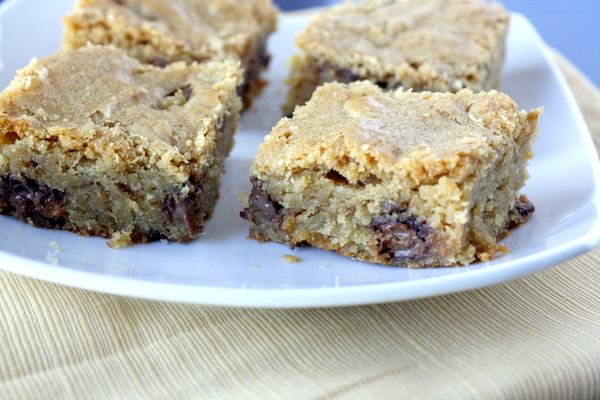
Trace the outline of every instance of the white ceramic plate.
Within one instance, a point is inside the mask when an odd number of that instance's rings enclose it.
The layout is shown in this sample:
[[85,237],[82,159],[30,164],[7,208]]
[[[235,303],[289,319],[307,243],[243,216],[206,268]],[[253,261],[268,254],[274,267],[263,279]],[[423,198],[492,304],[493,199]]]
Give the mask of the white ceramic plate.
[[[598,208],[599,168],[594,146],[572,94],[538,34],[523,16],[514,15],[508,41],[508,50],[502,90],[509,93],[525,110],[545,105],[546,112],[541,120],[535,158],[529,168],[531,176],[524,191],[537,207],[533,219],[504,240],[511,252],[486,263],[477,263],[466,267],[413,270],[362,263],[314,248],[299,248],[293,251],[277,243],[260,244],[247,238],[247,223],[238,216],[241,207],[237,194],[249,191],[248,169],[258,145],[278,120],[286,88],[280,83],[286,72],[283,63],[293,51],[292,38],[308,21],[303,17],[286,15],[281,18],[279,31],[269,43],[274,56],[268,78],[271,83],[256,104],[256,109],[246,113],[242,119],[243,129],[237,135],[236,146],[226,164],[227,173],[222,180],[222,194],[213,217],[206,225],[207,234],[188,244],[164,244],[159,242],[115,250],[109,248],[104,239],[80,237],[72,233],[34,228],[5,216],[0,216],[0,267],[19,274],[81,288],[122,295],[183,302],[250,307],[319,307],[387,302],[443,294],[485,286],[528,274],[554,265],[592,249],[600,240]],[[33,56],[42,57],[58,49],[61,35],[60,17],[71,9],[73,0],[6,0],[0,7],[1,38],[0,49],[0,86],[5,87],[13,77],[16,69],[23,67]],[[288,265],[282,257],[288,253],[300,257],[300,262]],[[61,251],[49,243],[56,242]]]

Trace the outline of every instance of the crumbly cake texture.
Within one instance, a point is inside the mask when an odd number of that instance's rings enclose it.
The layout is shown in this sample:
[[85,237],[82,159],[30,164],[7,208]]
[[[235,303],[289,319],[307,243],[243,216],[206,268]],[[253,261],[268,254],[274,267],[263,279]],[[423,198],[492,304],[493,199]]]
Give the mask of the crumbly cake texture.
[[369,80],[385,89],[411,88],[415,91],[427,91],[456,92],[464,88],[476,91],[498,89],[500,82],[504,57],[505,41],[509,23],[509,13],[498,3],[490,3],[485,0],[367,0],[358,2],[348,2],[332,7],[315,18],[295,39],[300,52],[292,56],[288,63],[290,71],[286,81],[289,86],[288,100],[282,111],[290,116],[295,106],[307,101],[316,87],[325,82],[349,82],[359,80]]
[[241,215],[250,222],[250,237],[262,242],[270,240],[293,246],[308,244],[367,262],[416,268],[465,265],[477,260],[489,260],[495,253],[507,250],[496,242],[508,234],[508,228],[523,224],[533,211],[533,205],[519,191],[527,178],[526,163],[532,156],[532,144],[537,131],[537,120],[542,110],[519,111],[516,104],[506,95],[495,91],[475,93],[467,89],[454,93],[386,91],[367,81],[346,84],[328,83],[318,88],[306,106],[296,108],[293,118],[283,118],[261,145],[251,169],[252,189]]
[[74,50],[60,51],[41,60],[32,60],[0,95],[0,211],[35,226],[68,230],[85,236],[94,235],[110,238],[112,247],[161,239],[184,241],[195,237],[203,231],[204,220],[210,216],[216,199],[224,160],[231,148],[241,105],[236,89],[242,78],[239,62],[230,61],[187,64],[180,62],[161,68],[145,64],[110,46],[90,46]]
[[254,96],[259,93],[265,83],[259,76],[267,66],[269,58],[266,48],[267,37],[276,29],[278,10],[269,0],[79,0],[70,14],[64,17],[63,48],[70,49],[85,47],[87,43],[111,45],[124,49],[128,54],[144,62],[163,65],[176,61],[195,62],[230,59],[239,60],[244,68],[244,82],[239,90],[246,107],[250,106]]

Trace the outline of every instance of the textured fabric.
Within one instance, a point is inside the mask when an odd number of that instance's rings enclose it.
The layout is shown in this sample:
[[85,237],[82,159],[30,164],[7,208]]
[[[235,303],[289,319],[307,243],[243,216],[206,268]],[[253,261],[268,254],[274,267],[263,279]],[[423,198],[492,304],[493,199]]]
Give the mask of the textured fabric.
[[[0,272],[0,399],[445,399],[600,399],[600,252],[599,248],[581,257],[533,275],[482,289],[439,297],[373,306],[303,310],[262,310],[209,307],[133,299],[85,291]],[[559,54],[557,58],[575,93],[596,141],[600,145],[600,92]]]

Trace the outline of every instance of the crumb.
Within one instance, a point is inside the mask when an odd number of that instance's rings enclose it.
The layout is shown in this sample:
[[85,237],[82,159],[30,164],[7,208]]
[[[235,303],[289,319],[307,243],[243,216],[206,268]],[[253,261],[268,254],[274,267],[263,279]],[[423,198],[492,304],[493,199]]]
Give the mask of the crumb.
[[322,268],[326,268],[329,266],[325,264],[320,264],[320,267]]
[[121,248],[129,245],[133,243],[131,239],[131,235],[129,234],[132,232],[124,231],[119,231],[114,233],[113,232],[111,240],[106,244],[111,248],[115,249],[117,248]]
[[60,251],[64,250],[63,249],[59,247],[56,241],[53,241],[49,242],[49,245],[55,248],[56,250]]
[[252,264],[251,267],[254,268],[260,268],[258,265],[254,264]]
[[292,255],[285,255],[281,257],[284,258],[285,262],[289,264],[290,263],[296,263],[300,261],[301,260],[297,257]]
[[504,255],[505,255],[510,252],[509,251],[507,247],[503,245],[499,245],[501,246],[496,246],[492,248],[485,252],[478,254],[478,258],[482,261],[489,261],[496,253],[500,252]]
[[166,239],[160,239],[161,243],[165,245],[168,245],[169,243],[170,242]]

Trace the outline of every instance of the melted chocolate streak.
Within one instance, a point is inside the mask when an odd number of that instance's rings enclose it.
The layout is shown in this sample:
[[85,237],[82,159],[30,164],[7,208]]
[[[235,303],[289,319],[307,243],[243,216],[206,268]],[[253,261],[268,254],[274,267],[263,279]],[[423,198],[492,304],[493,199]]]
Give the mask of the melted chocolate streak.
[[282,211],[283,207],[271,197],[271,195],[262,188],[255,178],[251,178],[253,186],[249,198],[249,207],[240,213],[240,216],[245,219],[251,221],[255,221],[254,215],[258,212],[266,221],[275,222],[278,226],[283,222],[284,216]]
[[196,211],[202,206],[202,195],[204,183],[204,177],[191,177],[190,178],[191,189],[187,194],[183,195],[179,193],[170,193],[166,199],[163,208],[163,216],[169,223],[173,223],[179,221],[183,223],[190,237],[194,237],[203,231],[203,225],[198,222],[195,217]]
[[19,220],[24,221],[30,221],[37,226],[47,228],[55,228],[62,227],[66,224],[68,216],[65,207],[64,194],[56,189],[52,189],[44,185],[32,180],[27,180],[23,182],[16,180],[11,177],[3,177],[0,182],[0,205],[3,214],[10,215]]
[[418,222],[416,216],[411,216],[404,220],[399,219],[393,220],[377,220],[373,222],[372,228],[377,238],[380,248],[380,254],[387,256],[391,259],[398,262],[419,261],[425,259],[429,255],[431,246],[429,240],[429,236],[433,230],[427,224]]

